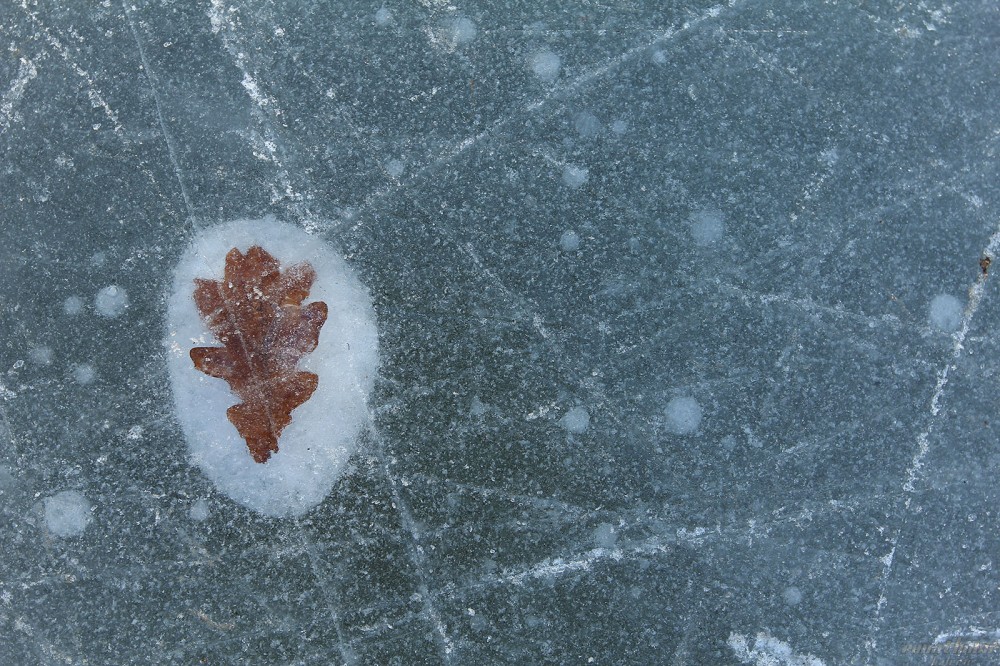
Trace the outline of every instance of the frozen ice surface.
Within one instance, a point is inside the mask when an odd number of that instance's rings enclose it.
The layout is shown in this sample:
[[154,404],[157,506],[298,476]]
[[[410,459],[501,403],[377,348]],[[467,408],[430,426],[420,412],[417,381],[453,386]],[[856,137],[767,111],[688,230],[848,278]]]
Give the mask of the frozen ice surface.
[[[973,641],[1000,649],[997,420],[1000,364],[997,252],[1000,247],[1000,17],[995,1],[575,3],[221,1],[135,2],[6,2],[0,10],[0,557],[0,664],[247,663],[304,664],[910,664],[932,644],[940,661],[958,661]],[[272,217],[331,249],[367,289],[378,324],[379,369],[363,412],[326,403],[303,436],[336,463],[288,478],[284,489],[312,497],[278,519],[247,506],[274,498],[219,456],[214,478],[190,458],[188,430],[223,428],[217,405],[189,390],[185,415],[176,409],[164,335],[175,267],[199,235],[231,221]],[[82,533],[59,537],[73,510],[50,524],[45,503],[70,489],[90,503]],[[336,423],[346,414],[366,421],[348,442]]]

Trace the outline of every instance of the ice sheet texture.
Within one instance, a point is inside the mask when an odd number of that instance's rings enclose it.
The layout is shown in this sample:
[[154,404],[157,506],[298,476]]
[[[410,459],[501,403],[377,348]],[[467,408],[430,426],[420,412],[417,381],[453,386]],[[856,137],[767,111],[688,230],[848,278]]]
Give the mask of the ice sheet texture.
[[[212,1],[6,2],[0,17],[0,409],[0,664],[77,663],[276,664],[709,664],[723,666],[814,657],[829,665],[915,664],[942,635],[982,641],[1000,628],[997,419],[1000,390],[1000,262],[982,279],[982,254],[1000,252],[1000,4],[994,0],[581,2]],[[379,372],[369,402],[375,423],[324,501],[298,519],[270,519],[227,499],[187,457],[164,358],[166,299],[179,257],[196,232],[213,223],[268,214],[317,233],[343,255],[372,295],[379,329]],[[71,488],[91,502],[90,522],[80,536],[58,538],[46,525],[43,499]],[[112,285],[127,297],[119,316],[99,294]]]
[[[186,438],[191,460],[230,498],[262,514],[275,517],[301,515],[322,501],[343,471],[351,454],[356,450],[359,432],[369,419],[367,400],[378,367],[377,330],[369,293],[346,264],[327,243],[293,226],[270,219],[239,220],[215,226],[197,235],[178,263],[168,304],[168,362],[176,412]],[[292,421],[279,438],[279,451],[264,465],[253,461],[242,438],[226,416],[227,408],[239,401],[226,383],[196,370],[189,355],[191,347],[219,344],[200,316],[192,296],[195,278],[222,279],[226,254],[235,247],[244,253],[257,244],[277,258],[283,268],[302,262],[309,262],[318,274],[307,301],[327,302],[329,315],[321,331],[318,347],[301,361],[298,368],[316,373],[321,379],[312,397],[292,412]]]

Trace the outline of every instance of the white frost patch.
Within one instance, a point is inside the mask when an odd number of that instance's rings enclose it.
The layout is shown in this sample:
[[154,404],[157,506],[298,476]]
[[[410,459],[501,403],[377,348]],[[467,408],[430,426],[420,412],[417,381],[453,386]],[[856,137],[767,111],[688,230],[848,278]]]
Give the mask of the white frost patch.
[[672,433],[686,435],[695,433],[698,429],[702,418],[702,409],[698,402],[692,397],[677,397],[670,400],[665,408],[666,422],[667,429]]
[[589,169],[572,165],[566,165],[563,170],[562,179],[564,184],[576,190],[588,181],[589,175]]
[[110,285],[99,290],[95,298],[95,308],[100,315],[110,318],[115,318],[121,315],[128,307],[128,299],[126,290],[116,285]]
[[[377,327],[369,293],[346,263],[328,244],[294,226],[272,220],[239,220],[212,227],[199,234],[181,258],[176,269],[167,312],[168,365],[177,415],[188,443],[189,458],[231,499],[266,516],[300,516],[323,500],[344,471],[350,456],[357,449],[359,432],[370,420],[367,400],[378,368]],[[194,278],[222,279],[226,253],[236,246],[243,253],[256,244],[277,258],[283,268],[307,260],[318,274],[307,301],[324,301],[329,309],[328,319],[320,331],[318,348],[303,358],[298,367],[318,374],[319,384],[311,398],[292,412],[292,421],[280,435],[278,451],[265,463],[255,463],[244,441],[226,416],[226,410],[238,401],[226,382],[196,370],[189,355],[192,347],[219,344],[200,318],[193,298]]]
[[79,384],[84,385],[88,385],[94,382],[97,376],[96,371],[92,365],[84,363],[73,365],[72,372],[73,379]]
[[565,252],[572,252],[577,251],[580,247],[581,240],[579,234],[572,230],[567,230],[560,236],[560,249]]
[[748,636],[733,632],[728,638],[727,642],[738,660],[744,664],[751,664],[755,666],[824,666],[824,662],[815,656],[807,654],[795,654],[789,644],[774,637],[764,632],[760,632],[754,637],[752,647]]
[[376,11],[374,19],[377,26],[383,27],[390,23],[392,19],[392,13],[387,7],[382,7]]
[[717,209],[706,209],[691,213],[689,220],[690,233],[696,245],[705,246],[715,243],[721,239],[725,230],[722,212]]
[[201,522],[207,519],[210,514],[210,506],[206,499],[199,499],[192,504],[189,510],[189,517],[196,522]]
[[587,431],[590,421],[590,416],[587,410],[581,406],[576,406],[569,410],[561,419],[560,423],[567,432],[574,434],[581,434]]
[[627,122],[621,119],[619,119],[612,122],[610,127],[613,133],[617,135],[623,135],[627,132],[628,128]]
[[536,76],[546,82],[553,82],[558,78],[561,66],[561,60],[560,56],[549,50],[544,50],[533,53],[529,58],[529,63],[530,67]]
[[959,299],[949,294],[940,294],[933,299],[929,307],[929,318],[931,325],[942,331],[951,333],[956,331],[962,326],[963,312],[963,306]]
[[47,529],[56,536],[64,538],[78,536],[84,532],[91,519],[91,504],[82,493],[74,490],[66,490],[44,499],[44,516]]
[[70,296],[65,299],[63,303],[63,310],[65,314],[72,316],[79,314],[82,310],[84,305],[83,299],[77,296]]

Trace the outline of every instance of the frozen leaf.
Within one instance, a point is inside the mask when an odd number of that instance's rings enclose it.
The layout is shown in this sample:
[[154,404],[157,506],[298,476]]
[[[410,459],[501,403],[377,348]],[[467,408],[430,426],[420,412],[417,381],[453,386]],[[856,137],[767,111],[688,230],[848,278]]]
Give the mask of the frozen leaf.
[[190,355],[197,369],[211,376],[224,379],[242,402],[229,408],[226,414],[244,439],[255,461],[264,464],[277,449],[281,432],[291,421],[291,412],[310,398],[318,384],[318,376],[311,372],[297,370],[298,361],[316,348],[320,329],[327,319],[327,306],[324,302],[302,303],[308,295],[316,276],[311,264],[304,262],[281,270],[279,262],[260,246],[253,246],[244,254],[234,247],[226,256],[224,277],[221,281],[195,279],[194,299],[201,316],[223,346],[192,348]]

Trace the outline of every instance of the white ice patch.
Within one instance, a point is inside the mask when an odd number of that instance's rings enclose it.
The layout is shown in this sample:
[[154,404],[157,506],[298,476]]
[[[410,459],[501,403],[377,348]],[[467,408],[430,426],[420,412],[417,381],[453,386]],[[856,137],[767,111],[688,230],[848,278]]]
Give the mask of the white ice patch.
[[734,632],[729,635],[727,642],[736,657],[741,663],[756,666],[824,666],[824,661],[810,654],[796,654],[790,645],[764,632],[760,632],[754,637],[752,646],[748,636]]
[[949,294],[941,294],[932,299],[929,309],[929,319],[932,326],[944,332],[955,332],[962,326],[963,306],[959,299]]
[[[199,233],[178,263],[168,304],[167,323],[168,366],[177,416],[187,440],[190,458],[229,498],[266,516],[280,517],[301,515],[322,501],[345,470],[349,457],[357,449],[359,432],[370,419],[367,401],[378,367],[378,338],[375,316],[369,294],[348,265],[328,244],[294,226],[268,219],[235,221],[216,226]],[[196,370],[189,354],[192,347],[219,345],[200,317],[193,298],[194,278],[222,279],[226,254],[234,247],[245,253],[253,244],[262,247],[280,262],[282,269],[307,260],[318,275],[307,301],[324,301],[328,307],[328,319],[320,331],[318,348],[303,358],[298,367],[318,374],[318,386],[311,398],[292,412],[292,420],[278,439],[279,450],[265,463],[254,462],[244,441],[226,416],[226,410],[238,401],[227,383]]]
[[128,299],[126,291],[122,288],[116,285],[110,285],[99,290],[95,298],[95,308],[100,315],[110,318],[115,318],[121,315],[128,307]]
[[561,58],[555,53],[549,50],[544,50],[533,53],[529,58],[529,65],[536,76],[546,82],[553,82],[558,78],[561,65]]
[[697,431],[702,419],[702,410],[698,402],[693,397],[677,397],[670,400],[665,409],[666,425],[670,432],[683,435],[692,434]]
[[564,415],[560,421],[561,424],[566,431],[573,434],[581,434],[587,431],[590,421],[590,416],[587,410],[581,406],[576,406],[571,409]]
[[705,246],[712,244],[720,240],[724,233],[724,223],[722,212],[717,209],[706,209],[692,213],[689,220],[690,233],[696,245]]
[[73,490],[66,490],[44,499],[44,516],[47,529],[53,534],[59,537],[65,538],[77,536],[84,532],[91,519],[91,504],[81,492]]

